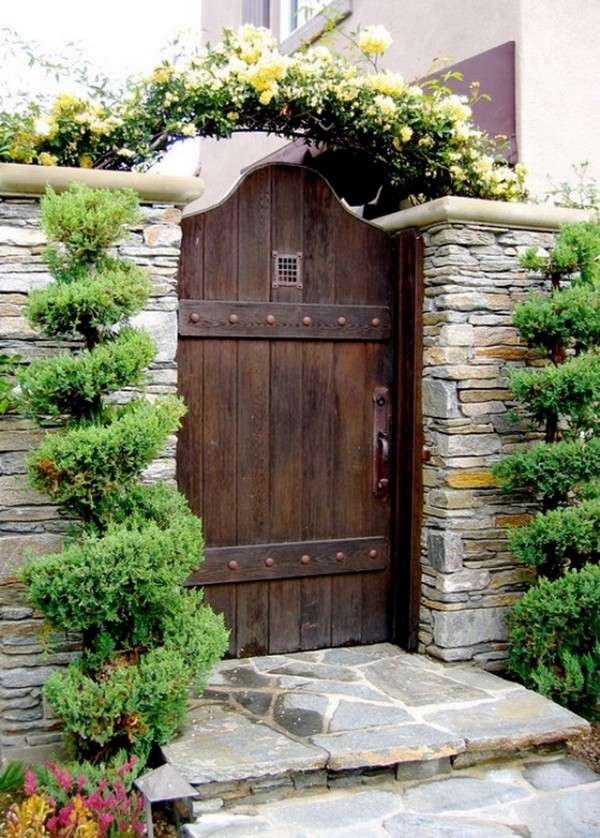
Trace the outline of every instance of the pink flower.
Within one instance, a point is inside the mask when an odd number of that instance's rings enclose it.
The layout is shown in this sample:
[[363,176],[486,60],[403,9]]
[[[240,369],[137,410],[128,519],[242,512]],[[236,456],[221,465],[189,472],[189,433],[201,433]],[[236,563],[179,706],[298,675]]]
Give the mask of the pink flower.
[[59,817],[55,815],[49,818],[48,818],[45,825],[49,833],[53,834],[58,826],[59,822]]
[[98,838],[102,838],[106,835],[109,828],[114,819],[114,816],[108,813],[107,813],[100,816],[98,823]]
[[28,768],[25,773],[24,787],[24,791],[27,796],[31,796],[37,793],[37,779],[34,773]]
[[122,778],[124,774],[130,771],[134,766],[138,759],[136,755],[132,755],[130,759],[126,762],[119,768],[118,768],[116,772],[118,777]]
[[67,772],[60,768],[52,761],[47,761],[46,763],[47,767],[51,770],[63,791],[67,793],[73,784],[73,779]]

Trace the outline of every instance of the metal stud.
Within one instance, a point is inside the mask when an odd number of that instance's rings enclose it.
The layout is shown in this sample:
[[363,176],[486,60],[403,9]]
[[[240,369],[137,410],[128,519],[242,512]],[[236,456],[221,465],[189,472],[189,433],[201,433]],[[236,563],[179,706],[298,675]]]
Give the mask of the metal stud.
[[238,568],[238,562],[234,560],[230,560],[228,564],[228,568],[231,570],[237,570]]
[[237,324],[239,320],[239,317],[235,314],[230,314],[229,318],[229,323],[233,325]]
[[372,549],[369,553],[369,557],[373,559],[378,557],[378,552],[376,549]]
[[342,552],[338,552],[335,557],[337,561],[341,562],[342,561],[344,560],[345,556],[346,555]]
[[371,325],[376,328],[379,327],[381,322],[379,318],[373,318],[371,322]]
[[271,566],[272,568],[275,563],[274,559],[272,557],[268,557],[265,561],[265,565],[270,568]]
[[307,316],[303,318],[302,322],[304,326],[310,326],[312,323],[312,321],[310,317]]
[[200,316],[197,312],[193,312],[190,316],[190,320],[192,323],[196,323],[200,322],[201,317]]
[[271,314],[268,314],[266,318],[266,323],[270,325],[273,325],[275,322],[275,316]]
[[310,556],[306,554],[303,554],[300,560],[301,564],[306,565],[310,562]]
[[337,321],[338,325],[341,326],[345,326],[347,321],[345,316],[340,316]]

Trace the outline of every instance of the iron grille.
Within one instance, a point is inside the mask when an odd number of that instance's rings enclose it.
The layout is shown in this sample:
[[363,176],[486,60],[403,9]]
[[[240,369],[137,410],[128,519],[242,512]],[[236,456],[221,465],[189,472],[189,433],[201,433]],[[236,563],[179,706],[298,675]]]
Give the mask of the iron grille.
[[272,288],[285,287],[291,287],[302,288],[302,252],[290,253],[281,253],[277,251],[272,251],[273,261]]

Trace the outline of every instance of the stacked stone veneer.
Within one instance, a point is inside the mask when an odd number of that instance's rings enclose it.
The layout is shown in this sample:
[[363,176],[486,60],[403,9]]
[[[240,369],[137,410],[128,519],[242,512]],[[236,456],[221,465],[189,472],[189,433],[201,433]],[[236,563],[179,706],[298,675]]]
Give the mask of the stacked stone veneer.
[[[47,648],[43,646],[40,631],[43,622],[24,600],[24,590],[14,577],[26,550],[45,551],[59,548],[68,523],[46,497],[29,489],[25,475],[24,456],[38,442],[40,432],[28,421],[8,415],[0,418],[0,755],[3,760],[18,758],[34,761],[54,752],[61,739],[58,727],[42,698],[41,686],[53,666],[68,663],[78,645],[77,636],[55,637]],[[147,269],[153,282],[153,291],[145,311],[136,317],[136,324],[146,328],[156,341],[158,353],[150,371],[149,392],[171,393],[176,391],[177,303],[176,276],[180,247],[180,211],[172,206],[155,205],[142,207],[143,225],[117,248],[119,255]],[[27,361],[59,351],[56,345],[31,329],[23,316],[23,307],[29,290],[46,285],[51,280],[41,254],[46,241],[39,227],[39,199],[0,198],[0,353],[19,354]],[[175,439],[161,457],[147,470],[148,479],[173,479],[175,468]]]
[[482,224],[441,223],[422,231],[425,245],[425,265],[423,412],[426,458],[423,469],[424,497],[420,649],[446,661],[473,660],[489,669],[500,668],[506,655],[506,617],[509,606],[519,597],[532,575],[529,569],[516,565],[507,547],[506,526],[526,523],[533,509],[523,500],[510,498],[495,485],[490,470],[500,457],[536,436],[530,424],[515,421],[515,407],[507,388],[507,369],[541,361],[525,347],[512,323],[513,305],[537,285],[520,267],[519,256],[532,245],[547,250],[553,243],[553,232]]

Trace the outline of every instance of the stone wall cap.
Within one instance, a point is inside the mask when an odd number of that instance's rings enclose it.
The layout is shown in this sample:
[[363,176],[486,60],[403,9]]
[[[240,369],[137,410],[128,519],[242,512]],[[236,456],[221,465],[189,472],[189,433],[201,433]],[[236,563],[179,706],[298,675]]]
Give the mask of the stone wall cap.
[[373,220],[373,222],[390,233],[411,227],[424,229],[440,223],[476,223],[504,227],[553,230],[557,229],[562,225],[590,219],[595,215],[593,211],[556,207],[551,205],[496,201],[473,198],[446,196],[421,205],[402,210]]
[[48,185],[58,192],[63,192],[74,180],[95,188],[119,189],[128,188],[133,189],[138,195],[142,203],[165,203],[183,206],[200,197],[204,190],[204,184],[198,177],[176,176],[94,169],[88,169],[54,166],[42,166],[13,163],[0,163],[0,197],[32,197],[43,195]]

